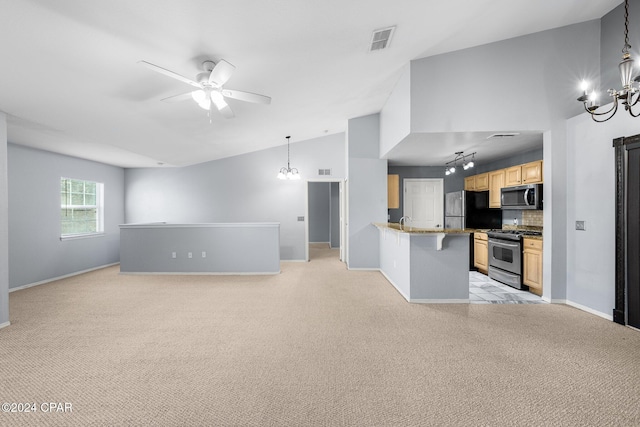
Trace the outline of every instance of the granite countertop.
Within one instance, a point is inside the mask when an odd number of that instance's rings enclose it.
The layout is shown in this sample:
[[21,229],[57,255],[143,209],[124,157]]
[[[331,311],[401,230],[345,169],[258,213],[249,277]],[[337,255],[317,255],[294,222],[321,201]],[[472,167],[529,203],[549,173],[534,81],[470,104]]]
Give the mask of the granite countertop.
[[446,234],[468,234],[478,230],[470,229],[428,229],[424,228],[414,227],[403,225],[402,227],[397,223],[374,223],[373,225],[381,229],[389,229],[398,232],[410,234],[437,234],[441,233]]
[[543,240],[543,236],[538,236],[526,235],[528,236],[523,236],[523,239],[527,239],[538,240],[542,241]]

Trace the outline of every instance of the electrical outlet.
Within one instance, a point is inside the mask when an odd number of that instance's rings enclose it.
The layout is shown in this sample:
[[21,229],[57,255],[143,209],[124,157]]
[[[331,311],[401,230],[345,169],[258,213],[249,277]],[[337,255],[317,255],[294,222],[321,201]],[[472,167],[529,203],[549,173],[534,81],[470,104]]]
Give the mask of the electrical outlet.
[[192,257],[192,252],[188,252],[188,257],[190,260],[193,256]]
[[575,229],[578,230],[582,231],[586,231],[586,221],[576,221],[575,224]]
[[206,252],[204,251],[202,251],[202,258],[206,258]]
[[177,258],[177,254],[176,252],[172,252],[171,256],[174,260],[175,259]]

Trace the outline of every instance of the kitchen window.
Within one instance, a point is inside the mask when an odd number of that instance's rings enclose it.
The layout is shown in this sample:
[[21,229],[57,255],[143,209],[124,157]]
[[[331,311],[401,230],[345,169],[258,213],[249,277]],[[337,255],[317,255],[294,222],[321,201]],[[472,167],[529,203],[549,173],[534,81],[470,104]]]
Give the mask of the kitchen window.
[[104,211],[103,194],[104,184],[96,182],[62,177],[60,181],[61,213],[60,211],[61,239],[81,238],[102,235],[104,231]]

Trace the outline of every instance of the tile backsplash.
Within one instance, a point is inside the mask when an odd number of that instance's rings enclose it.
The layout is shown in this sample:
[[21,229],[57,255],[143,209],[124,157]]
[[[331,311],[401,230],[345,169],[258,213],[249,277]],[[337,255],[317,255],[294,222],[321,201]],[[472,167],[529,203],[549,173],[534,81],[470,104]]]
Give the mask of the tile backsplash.
[[543,210],[523,210],[522,213],[522,225],[529,226],[543,227]]
[[542,229],[543,225],[543,210],[503,210],[503,229],[525,228],[530,227],[533,229]]

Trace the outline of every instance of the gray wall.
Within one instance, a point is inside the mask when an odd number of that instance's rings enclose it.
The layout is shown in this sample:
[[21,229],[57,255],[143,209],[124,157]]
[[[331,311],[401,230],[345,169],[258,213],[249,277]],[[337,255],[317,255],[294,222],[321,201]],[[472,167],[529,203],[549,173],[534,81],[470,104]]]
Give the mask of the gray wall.
[[331,204],[331,183],[327,182],[309,182],[308,198],[309,208],[309,242],[330,242],[331,236],[331,226],[330,222]]
[[[611,318],[615,302],[615,163],[612,142],[615,138],[640,134],[640,119],[630,117],[625,111],[619,111],[611,120],[604,123],[595,123],[586,113],[569,120],[567,124],[568,150],[572,153],[567,163],[568,176],[567,202],[567,297],[568,301],[601,313]],[[575,220],[586,221],[586,231],[575,230]]]
[[6,114],[0,111],[0,325],[6,325],[9,320],[9,302],[8,291],[9,287],[8,262],[8,231],[9,227],[8,212],[8,186],[7,131],[7,127]]
[[332,169],[331,179],[345,179],[345,162],[344,157],[345,135],[341,133],[301,142],[291,142],[291,166],[299,169],[302,179],[298,181],[278,180],[276,176],[278,171],[287,161],[287,145],[181,168],[126,169],[125,173],[126,223],[169,222],[178,223],[265,222],[280,222],[280,255],[283,260],[306,260],[305,236],[306,226],[304,221],[298,221],[298,217],[305,217],[307,208],[306,203],[307,180],[329,178],[318,174],[318,169]]
[[[9,143],[9,282],[11,288],[22,286],[113,263],[119,262],[119,226],[124,220],[124,172],[122,168],[15,145]],[[76,178],[104,183],[104,231],[104,236],[60,241],[60,177]]]
[[379,269],[379,237],[378,230],[371,223],[387,221],[387,161],[379,159],[379,140],[380,130],[379,113],[348,120],[347,137],[348,175],[348,217],[347,221],[348,231],[348,268],[353,269]]

